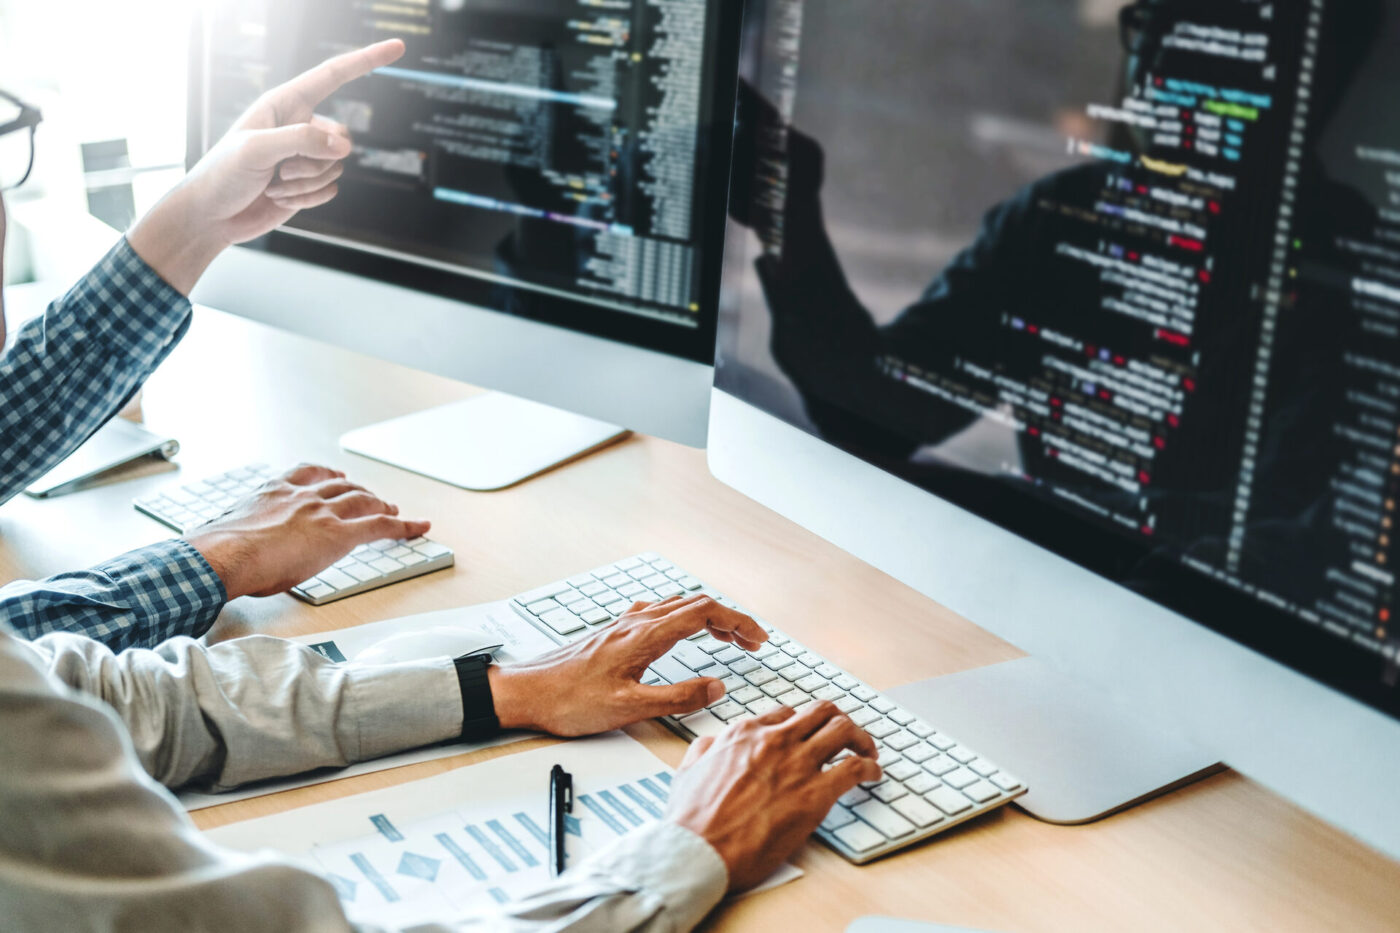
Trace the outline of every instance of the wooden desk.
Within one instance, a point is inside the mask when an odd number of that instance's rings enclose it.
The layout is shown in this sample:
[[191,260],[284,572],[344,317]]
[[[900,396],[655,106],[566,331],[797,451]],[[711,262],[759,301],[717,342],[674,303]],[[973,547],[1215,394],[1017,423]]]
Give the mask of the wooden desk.
[[[337,436],[350,428],[469,395],[468,387],[316,344],[221,314],[201,311],[186,341],[146,388],[146,421],[180,438],[179,469],[50,501],[15,500],[0,508],[0,581],[75,568],[162,537],[161,528],[131,509],[130,498],[178,478],[188,481],[253,461],[286,464],[305,459],[341,467],[412,514],[434,519],[432,535],[457,549],[456,569],[314,609],[285,596],[230,605],[210,636],[219,639],[257,632],[290,635],[499,598],[639,550],[663,552],[879,688],[1013,658],[1019,651],[713,480],[701,452],[640,436],[506,492],[473,495],[340,451]],[[1227,772],[1097,824],[1076,828],[1050,827],[1011,807],[871,866],[855,868],[815,843],[798,856],[804,880],[716,912],[708,929],[840,931],[859,914],[885,913],[992,930],[1284,929],[1395,930],[1400,919],[1400,867],[1236,773]],[[206,828],[416,778],[551,742],[542,739],[204,810],[194,820]],[[678,764],[685,745],[654,722],[630,730],[667,762]]]

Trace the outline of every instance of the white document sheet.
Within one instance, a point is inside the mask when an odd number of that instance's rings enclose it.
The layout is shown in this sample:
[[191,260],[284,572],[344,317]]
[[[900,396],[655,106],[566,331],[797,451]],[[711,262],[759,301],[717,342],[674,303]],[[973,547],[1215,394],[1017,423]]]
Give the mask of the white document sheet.
[[[454,918],[519,896],[549,880],[548,814],[550,769],[557,762],[573,775],[575,805],[567,826],[567,858],[574,865],[628,832],[661,818],[667,804],[673,772],[639,743],[622,734],[614,733],[502,757],[428,778],[226,826],[207,832],[212,841],[242,851],[273,849],[302,862],[332,880],[352,921],[401,925]],[[758,891],[799,878],[800,870],[785,864]]]
[[[505,601],[501,601],[392,619],[334,631],[302,636],[290,639],[312,647],[333,660],[352,658],[365,647],[395,634],[438,627],[465,627],[481,631],[504,646],[494,656],[501,661],[525,660],[555,648],[554,643],[516,615]],[[188,812],[226,803],[454,755],[535,737],[534,733],[510,732],[481,743],[457,743],[421,748],[337,769],[326,769],[286,778],[261,782],[221,794],[208,794],[188,790],[177,795]]]

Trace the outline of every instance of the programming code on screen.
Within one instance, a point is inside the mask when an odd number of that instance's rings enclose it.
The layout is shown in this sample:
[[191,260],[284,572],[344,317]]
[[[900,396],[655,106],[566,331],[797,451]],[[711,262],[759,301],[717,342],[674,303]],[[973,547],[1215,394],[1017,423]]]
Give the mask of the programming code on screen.
[[[1005,44],[994,68],[954,67],[957,50],[929,51],[916,79],[846,64],[834,36],[849,13],[828,0],[766,0],[762,55],[749,59],[750,141],[757,153],[737,218],[753,232],[742,319],[722,357],[720,383],[835,443],[1150,594],[1164,589],[1164,560],[1392,661],[1396,658],[1396,504],[1400,497],[1400,121],[1393,112],[1400,5],[1390,0],[1279,3],[1250,0],[1051,3],[1042,29],[1025,7],[946,1],[903,5],[905,29],[969,46]],[[884,131],[883,145],[860,150],[870,164],[901,147],[918,153],[875,185],[839,151]],[[918,284],[901,296],[890,284],[928,255]],[[964,233],[957,225],[980,190],[979,220]],[[879,223],[899,227],[899,238],[879,239]]]
[[527,293],[505,302],[528,302],[528,293],[548,294],[694,328],[701,302],[699,204],[705,171],[702,126],[712,68],[713,4],[696,0],[321,0],[294,4],[240,1],[221,5],[207,30],[209,138],[215,139],[259,93],[326,57],[382,38],[404,38],[409,52],[401,61],[349,86],[320,110],[351,130],[356,143],[337,201],[294,219],[289,231],[483,278]]

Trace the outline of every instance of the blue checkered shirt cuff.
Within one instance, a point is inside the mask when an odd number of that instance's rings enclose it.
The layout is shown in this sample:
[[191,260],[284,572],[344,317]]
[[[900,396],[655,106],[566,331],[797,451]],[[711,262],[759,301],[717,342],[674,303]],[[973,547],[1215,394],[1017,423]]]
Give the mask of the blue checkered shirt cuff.
[[30,640],[52,632],[63,631],[89,636],[115,650],[137,647],[151,647],[178,635],[198,637],[211,626],[228,599],[222,582],[199,551],[185,540],[175,539],[135,550],[83,571],[62,574],[40,581],[19,581],[0,589],[0,618]]

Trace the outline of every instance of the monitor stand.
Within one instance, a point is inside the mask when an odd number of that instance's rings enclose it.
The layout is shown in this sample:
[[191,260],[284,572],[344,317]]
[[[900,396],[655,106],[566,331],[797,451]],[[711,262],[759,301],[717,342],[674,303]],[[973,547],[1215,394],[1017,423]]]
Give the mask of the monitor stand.
[[503,393],[488,392],[459,401],[351,431],[342,436],[341,445],[345,450],[473,491],[492,491],[506,488],[613,443],[631,433],[623,428]]
[[1016,803],[1037,818],[1056,824],[1089,823],[1223,769],[1217,757],[1172,733],[1169,727],[1155,727],[1131,710],[1121,708],[1105,694],[1057,672],[1047,663],[1027,657],[902,686],[885,692],[892,699],[1005,768],[1030,788]]

